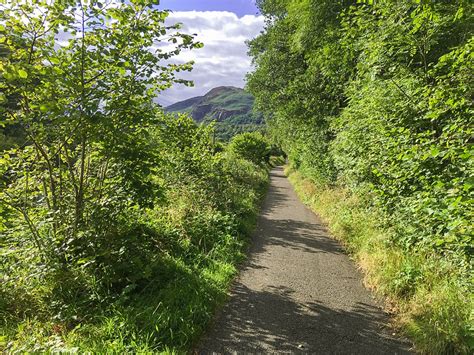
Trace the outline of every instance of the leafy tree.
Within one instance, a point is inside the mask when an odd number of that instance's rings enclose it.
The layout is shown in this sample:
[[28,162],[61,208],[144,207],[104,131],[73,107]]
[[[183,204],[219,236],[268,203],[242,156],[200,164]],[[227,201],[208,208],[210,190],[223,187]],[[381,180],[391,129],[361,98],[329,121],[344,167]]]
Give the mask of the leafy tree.
[[168,12],[155,9],[157,1],[67,1],[13,1],[0,5],[0,128],[8,140],[0,145],[0,349],[7,351],[70,351],[74,350],[127,352],[186,351],[208,322],[230,281],[243,244],[241,236],[248,231],[268,176],[266,166],[258,166],[236,156],[214,142],[215,133],[212,126],[197,126],[189,116],[169,116],[153,101],[158,93],[176,83],[190,84],[178,78],[178,72],[192,69],[192,63],[174,64],[172,59],[183,50],[202,47],[192,36],[179,32],[179,25],[167,25]]
[[[291,1],[284,3],[271,0],[260,2],[261,9],[268,18],[265,32],[249,43],[250,51],[257,69],[248,77],[248,88],[255,95],[258,108],[264,112],[271,132],[285,149],[293,165],[320,182],[347,185],[354,189],[375,192],[374,201],[385,213],[407,221],[399,230],[397,242],[409,248],[413,246],[435,248],[462,248],[469,253],[471,241],[468,215],[461,211],[469,211],[470,184],[466,180],[472,167],[465,165],[470,158],[468,144],[471,131],[469,124],[470,104],[466,61],[471,43],[472,28],[468,25],[472,17],[471,7],[462,2],[458,4],[421,2],[387,3],[342,2]],[[454,90],[445,87],[446,74],[455,81],[463,80]],[[446,114],[441,117],[437,108],[443,101]]]
[[257,132],[247,132],[234,136],[230,142],[228,149],[235,154],[245,159],[254,163],[254,164],[261,165],[269,162],[271,148],[266,139],[261,133]]
[[5,151],[0,166],[1,184],[0,199],[3,209],[15,213],[24,220],[24,225],[13,219],[4,222],[4,227],[13,232],[8,238],[13,237],[19,229],[26,227],[29,233],[21,232],[22,236],[30,235],[43,260],[57,260],[68,264],[72,258],[84,262],[84,250],[95,244],[98,238],[97,233],[104,235],[113,230],[120,213],[135,204],[152,206],[161,188],[150,176],[160,155],[151,144],[149,127],[163,125],[162,114],[152,101],[156,94],[177,82],[189,83],[176,77],[177,72],[191,69],[191,63],[164,65],[164,61],[178,54],[180,50],[201,47],[191,36],[179,32],[179,25],[164,25],[168,12],[153,9],[154,1],[137,0],[128,2],[68,1],[13,2],[1,6],[1,31],[7,35],[1,38],[2,54],[0,65],[2,73],[2,126],[13,125],[20,127],[27,141],[24,146]]

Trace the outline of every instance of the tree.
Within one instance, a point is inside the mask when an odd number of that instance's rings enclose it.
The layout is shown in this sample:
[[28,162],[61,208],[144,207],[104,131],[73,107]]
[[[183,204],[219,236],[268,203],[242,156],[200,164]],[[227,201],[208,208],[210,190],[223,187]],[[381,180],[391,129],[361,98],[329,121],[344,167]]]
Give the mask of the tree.
[[[163,63],[183,50],[200,47],[193,37],[179,32],[179,25],[164,25],[168,12],[153,9],[154,1],[136,0],[128,2],[78,1],[11,2],[1,6],[2,53],[7,53],[0,58],[2,115],[1,124],[20,126],[27,140],[26,144],[5,152],[0,162],[0,199],[3,209],[22,217],[31,238],[43,259],[68,260],[71,256],[92,243],[99,229],[93,224],[99,221],[102,235],[114,225],[117,214],[129,205],[138,204],[145,206],[153,204],[159,188],[149,174],[156,164],[157,152],[151,144],[149,127],[162,125],[162,113],[152,101],[156,94],[177,82],[190,84],[176,77],[177,72],[190,70],[193,63],[175,64]],[[3,222],[12,232],[23,227],[13,219]]]
[[246,132],[233,137],[229,144],[229,150],[235,154],[255,164],[260,165],[264,164],[269,162],[271,148],[264,136],[259,132]]

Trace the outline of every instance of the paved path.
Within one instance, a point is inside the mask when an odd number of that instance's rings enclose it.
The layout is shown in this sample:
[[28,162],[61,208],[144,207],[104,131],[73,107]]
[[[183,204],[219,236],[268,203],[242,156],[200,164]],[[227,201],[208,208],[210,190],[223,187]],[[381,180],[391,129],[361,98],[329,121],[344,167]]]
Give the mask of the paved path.
[[361,275],[337,242],[329,237],[319,218],[300,202],[280,167],[271,172],[271,185],[265,201],[249,253],[249,259],[243,266],[239,277],[232,287],[230,300],[219,313],[212,328],[198,346],[198,353],[299,353],[322,354],[334,353],[345,354],[404,354],[409,352],[409,344],[392,336],[392,330],[387,327],[389,319],[375,302],[368,291],[363,287]]

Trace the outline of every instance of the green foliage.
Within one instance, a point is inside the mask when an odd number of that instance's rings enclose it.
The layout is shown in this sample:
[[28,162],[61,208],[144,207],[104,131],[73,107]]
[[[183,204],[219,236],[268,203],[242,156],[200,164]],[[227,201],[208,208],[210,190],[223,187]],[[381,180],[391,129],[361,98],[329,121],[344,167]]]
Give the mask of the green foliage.
[[340,187],[331,187],[315,184],[297,172],[290,171],[289,177],[299,196],[327,222],[332,234],[343,242],[346,248],[351,251],[365,273],[365,283],[380,295],[387,296],[393,311],[395,310],[397,323],[402,328],[403,332],[414,340],[418,351],[432,354],[459,353],[470,353],[472,345],[472,312],[474,300],[471,296],[471,290],[469,266],[457,255],[440,256],[428,251],[408,254],[404,248],[391,243],[395,230],[386,227],[378,211],[367,207],[361,198]]
[[[174,72],[191,69],[189,64],[162,66],[160,61],[177,54],[183,49],[196,47],[191,37],[176,33],[166,39],[177,45],[172,52],[152,52],[154,43],[164,40],[166,32],[178,27],[165,27],[164,23],[167,13],[153,10],[146,1],[116,5],[103,6],[96,2],[87,3],[67,2],[41,3],[34,7],[25,3],[13,3],[9,6],[3,5],[2,21],[9,30],[1,45],[8,54],[1,60],[3,94],[7,101],[2,114],[2,124],[20,126],[27,140],[25,147],[7,150],[1,169],[2,173],[0,201],[23,218],[29,231],[20,235],[29,235],[39,251],[42,260],[56,260],[62,263],[83,259],[83,248],[95,248],[95,230],[102,230],[104,236],[115,231],[120,212],[137,203],[142,206],[151,206],[160,188],[149,176],[156,163],[157,154],[150,143],[148,125],[160,125],[160,112],[151,102],[155,94],[175,82]],[[14,236],[16,230],[24,225],[12,223],[8,226]]]
[[[125,302],[126,308],[120,304],[120,312],[113,312],[123,326],[119,329],[110,326],[105,334],[106,324],[92,324],[90,330],[78,339],[83,349],[106,349],[120,338],[118,349],[138,349],[133,344],[134,332],[147,347],[147,351],[161,349],[165,346],[181,351],[186,350],[193,343],[212,317],[216,305],[224,300],[228,283],[236,271],[234,264],[242,257],[241,252],[245,234],[249,232],[249,225],[256,212],[256,206],[267,179],[266,171],[257,169],[250,163],[233,158],[224,152],[214,156],[210,150],[203,157],[203,147],[194,149],[188,143],[182,146],[170,144],[166,155],[175,164],[164,172],[168,186],[165,202],[147,213],[154,230],[160,235],[159,244],[153,248],[160,258],[145,285],[138,284],[128,296],[130,300],[121,296],[117,302]],[[191,120],[182,118],[174,127],[179,129],[181,134],[186,137],[194,136],[195,148],[200,144],[196,132],[202,130],[193,124]],[[211,147],[208,133],[201,138]],[[99,332],[101,342],[95,342],[94,332]],[[186,169],[192,161],[192,170]],[[106,321],[116,323],[113,318]],[[180,150],[186,145],[187,151]]]
[[233,137],[228,146],[229,151],[255,164],[260,165],[268,164],[270,158],[271,148],[266,139],[261,133],[257,132],[253,132],[251,133],[243,133]]
[[[248,77],[248,89],[255,95],[257,108],[263,112],[271,134],[281,145],[288,155],[291,165],[320,185],[347,188],[362,200],[366,207],[378,211],[384,226],[392,231],[386,247],[397,247],[411,255],[427,254],[449,259],[454,268],[464,269],[464,265],[472,265],[474,234],[472,226],[473,210],[472,89],[473,84],[472,23],[472,5],[468,2],[434,2],[426,1],[392,2],[359,1],[263,0],[258,3],[267,19],[265,31],[250,43],[250,50],[256,69]],[[420,264],[399,267],[398,281],[392,284],[396,297],[416,297]],[[445,329],[436,338],[440,349],[466,349],[466,338]],[[417,333],[419,338],[434,336],[427,325],[430,312]],[[431,293],[427,292],[423,296],[429,299]]]
[[176,77],[177,72],[191,69],[191,63],[164,64],[182,50],[201,47],[192,37],[178,32],[180,26],[165,24],[168,13],[154,9],[155,1],[138,0],[125,2],[71,1],[12,2],[0,6],[0,88],[1,134],[10,138],[0,148],[0,350],[5,352],[92,351],[139,352],[188,350],[210,320],[217,305],[222,301],[257,211],[258,202],[268,179],[267,170],[238,157],[213,142],[214,130],[209,126],[198,126],[187,116],[174,117],[166,114],[152,101],[158,93],[177,82],[186,82]]
[[[387,64],[375,64],[373,60],[382,61],[388,60],[380,57],[360,62],[362,72],[359,78],[350,82],[347,90],[349,105],[334,122],[336,138],[332,144],[335,162],[341,179],[350,186],[366,187],[377,193],[376,201],[388,214],[404,223],[398,226],[400,232],[395,241],[409,248],[437,249],[441,252],[451,248],[470,255],[472,246],[472,233],[470,200],[473,193],[469,180],[472,170],[472,162],[469,141],[472,131],[469,115],[472,109],[467,88],[469,65],[463,58],[471,51],[472,39],[443,55],[439,53],[445,44],[441,42],[438,48],[430,48],[439,38],[422,38],[426,42],[426,53],[412,53],[414,60],[420,55],[420,64],[409,66],[396,61],[390,74],[379,74],[380,68]],[[440,32],[446,34],[456,25],[444,18],[433,7],[412,12],[414,24],[406,26],[410,42],[418,22],[430,15],[434,19],[427,23],[425,31],[432,36],[430,27],[441,27]],[[367,58],[373,54],[372,47],[383,47],[390,51],[396,50],[410,52],[406,44],[379,41],[382,35],[373,38],[371,44],[365,43],[360,56]],[[380,9],[381,14],[389,19],[401,14],[388,9]],[[444,16],[454,16],[455,8],[446,8]],[[433,61],[425,65],[423,58],[434,55]],[[447,69],[446,61],[459,63]],[[450,78],[452,89],[446,85],[446,74]],[[378,31],[394,31],[385,28]],[[403,32],[403,27],[397,33]]]
[[[163,117],[162,124],[150,132],[151,143],[160,153],[160,159],[150,178],[161,185],[160,194],[153,207],[142,207],[138,204],[131,204],[111,218],[105,215],[98,215],[90,242],[76,249],[77,256],[62,264],[40,261],[33,245],[12,244],[12,239],[5,240],[2,256],[3,282],[0,289],[2,302],[0,308],[2,336],[6,337],[2,348],[9,351],[83,350],[102,351],[113,349],[117,351],[183,351],[188,349],[202,332],[212,318],[216,306],[224,300],[229,282],[236,272],[235,265],[243,257],[242,253],[246,238],[254,223],[259,201],[268,180],[267,170],[224,150],[216,151],[211,138],[213,133],[209,127],[196,125],[190,117]],[[17,238],[21,238],[24,231],[17,231]]]

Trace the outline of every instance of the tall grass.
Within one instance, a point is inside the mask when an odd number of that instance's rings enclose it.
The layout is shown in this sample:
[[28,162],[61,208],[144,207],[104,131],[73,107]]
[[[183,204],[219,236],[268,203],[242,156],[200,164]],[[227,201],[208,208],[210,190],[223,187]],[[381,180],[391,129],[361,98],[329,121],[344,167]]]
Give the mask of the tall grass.
[[318,184],[306,178],[298,171],[286,169],[287,174],[297,193],[304,202],[320,215],[328,225],[332,235],[343,243],[348,251],[354,256],[359,266],[364,272],[366,285],[379,295],[385,297],[388,310],[394,314],[396,324],[414,343],[417,350],[422,353],[437,354],[468,354],[474,352],[474,301],[472,290],[472,275],[469,267],[463,259],[454,254],[442,257],[425,251],[410,251],[402,249],[391,241],[392,230],[388,228],[376,210],[366,207],[359,197],[345,189]]

